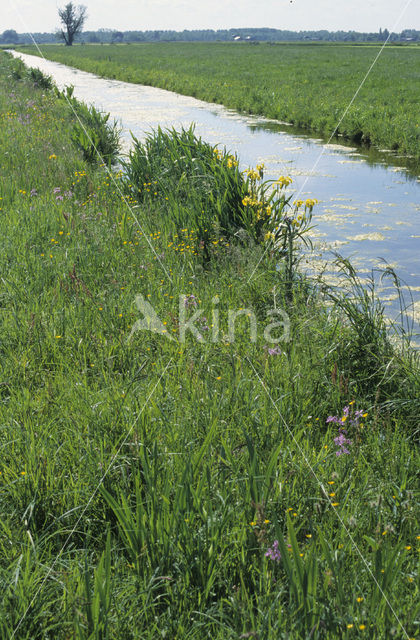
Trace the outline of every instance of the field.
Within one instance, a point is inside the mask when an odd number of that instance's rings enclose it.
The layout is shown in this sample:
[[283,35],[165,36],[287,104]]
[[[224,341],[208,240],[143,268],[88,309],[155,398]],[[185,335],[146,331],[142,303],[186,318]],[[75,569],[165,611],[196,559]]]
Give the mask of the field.
[[[46,57],[102,76],[159,87],[224,105],[237,110],[293,123],[297,126],[329,137],[338,126],[337,132],[352,141],[397,150],[401,153],[411,155],[420,161],[419,86],[420,76],[420,47],[405,47],[389,46],[383,51],[353,103],[349,104],[379,52],[379,46],[356,46],[337,44],[262,44],[254,45],[231,43],[170,43],[114,46],[75,46],[70,49],[59,46],[46,45],[41,49]],[[38,54],[35,48],[24,48],[25,53]]]
[[[347,295],[319,286],[299,273],[299,243],[304,240],[315,202],[287,203],[282,191],[288,177],[280,177],[275,198],[266,190],[261,166],[241,175],[235,158],[196,139],[192,131],[151,134],[146,146],[136,145],[123,171],[111,165],[117,151],[117,131],[98,113],[49,88],[49,81],[0,52],[0,127],[2,146],[0,165],[0,353],[0,637],[5,640],[88,639],[178,640],[413,638],[418,627],[418,499],[416,483],[420,378],[418,357],[403,343],[397,348],[388,340],[381,305],[360,290],[349,264],[341,263],[348,283]],[[271,344],[269,328],[272,310],[282,309],[279,343]],[[148,302],[162,323],[139,327]],[[182,337],[180,317],[200,313],[192,330]],[[235,336],[228,334],[228,310],[238,312]],[[91,151],[93,138],[106,162]],[[255,317],[256,335],[250,334],[251,317]],[[85,126],[75,120],[74,109]]]

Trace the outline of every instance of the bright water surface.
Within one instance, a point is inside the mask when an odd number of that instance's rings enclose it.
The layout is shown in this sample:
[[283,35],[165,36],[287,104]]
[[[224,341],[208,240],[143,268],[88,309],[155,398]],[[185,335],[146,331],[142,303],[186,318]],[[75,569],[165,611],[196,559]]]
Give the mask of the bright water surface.
[[[187,127],[194,121],[196,133],[212,144],[218,144],[238,154],[244,169],[262,162],[266,165],[265,178],[275,179],[282,175],[289,175],[294,179],[290,191],[303,198],[316,198],[321,202],[314,210],[315,229],[312,234],[315,250],[310,259],[311,268],[320,268],[327,262],[331,262],[331,248],[350,258],[362,278],[368,276],[372,269],[386,262],[396,269],[398,276],[410,286],[414,300],[412,311],[416,320],[420,322],[420,178],[404,167],[404,160],[386,152],[381,153],[337,144],[326,144],[325,140],[311,138],[284,124],[258,117],[242,115],[223,107],[156,88],[106,79],[37,57],[13,52],[29,66],[37,67],[52,77],[60,89],[73,84],[75,97],[110,113],[123,127],[124,150],[128,150],[131,140],[130,131],[141,140],[150,129],[158,127]],[[396,291],[381,285],[379,292],[392,317],[397,317]]]

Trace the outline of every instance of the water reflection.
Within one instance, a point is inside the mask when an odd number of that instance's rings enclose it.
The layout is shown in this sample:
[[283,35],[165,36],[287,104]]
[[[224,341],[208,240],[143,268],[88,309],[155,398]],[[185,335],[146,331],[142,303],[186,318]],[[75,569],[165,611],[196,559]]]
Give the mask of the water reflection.
[[353,142],[346,140],[341,136],[337,136],[332,139],[331,143],[327,143],[327,139],[323,138],[315,138],[306,130],[287,123],[282,123],[270,120],[262,120],[255,122],[250,121],[246,123],[253,132],[266,131],[273,133],[284,133],[296,136],[301,140],[301,146],[289,148],[290,151],[295,151],[302,150],[306,141],[310,144],[320,144],[334,152],[335,151],[344,150],[350,158],[342,162],[354,162],[363,161],[370,165],[374,166],[379,165],[387,167],[395,167],[407,171],[407,178],[418,182],[419,163],[412,157],[399,155],[398,152],[386,149],[378,149],[364,145],[355,146]]

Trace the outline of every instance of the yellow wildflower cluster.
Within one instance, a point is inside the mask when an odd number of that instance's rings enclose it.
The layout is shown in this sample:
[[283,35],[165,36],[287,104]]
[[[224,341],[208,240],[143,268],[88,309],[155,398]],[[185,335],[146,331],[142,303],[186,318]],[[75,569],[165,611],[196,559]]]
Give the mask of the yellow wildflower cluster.
[[251,194],[246,196],[242,199],[242,204],[245,206],[259,206],[263,204],[256,198],[256,197]]
[[[233,168],[237,167],[239,163],[238,162],[234,155],[228,155],[227,158],[227,167],[229,168]],[[214,154],[219,161],[221,161],[226,157],[223,152],[216,148],[212,150]]]
[[17,114],[18,113],[9,111],[9,112],[4,113],[0,114],[0,117],[3,119],[11,119],[17,116]]
[[180,230],[180,233],[173,236],[173,241],[169,242],[167,246],[168,249],[171,249],[181,254],[185,253],[186,254],[198,255],[197,250],[197,238],[195,230],[189,230],[186,228]]
[[256,217],[257,220],[260,220],[270,216],[272,212],[272,207],[269,205],[265,205],[264,201],[260,201],[256,196],[256,195],[250,192],[249,195],[245,196],[242,201],[243,206],[248,207],[252,207],[256,209],[257,216]]
[[304,201],[299,199],[294,201],[293,204],[296,208],[300,208],[304,206],[305,208],[312,209],[319,201],[315,199],[307,199]]
[[275,185],[279,185],[280,187],[281,188],[286,187],[294,181],[289,177],[287,176],[280,176],[280,178],[273,184]]
[[[76,180],[76,182],[80,182],[81,178],[83,178],[87,176],[87,172],[85,171],[75,171],[74,173]],[[71,184],[75,185],[76,183],[74,182]]]
[[260,173],[258,170],[250,169],[246,171],[246,173],[247,177],[252,181],[256,181],[260,179]]

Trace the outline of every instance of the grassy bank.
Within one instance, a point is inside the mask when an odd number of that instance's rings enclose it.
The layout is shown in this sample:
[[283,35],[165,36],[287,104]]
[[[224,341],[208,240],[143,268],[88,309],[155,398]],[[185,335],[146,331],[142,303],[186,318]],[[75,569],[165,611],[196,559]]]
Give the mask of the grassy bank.
[[[286,203],[279,183],[278,200],[268,203],[262,191],[261,168],[242,177],[233,158],[194,138],[193,132],[152,135],[146,146],[136,144],[125,170],[109,169],[92,155],[68,103],[0,54],[0,124],[2,141],[0,199],[0,351],[0,549],[0,636],[6,639],[87,638],[180,639],[377,638],[414,636],[418,621],[416,487],[419,371],[414,355],[391,348],[379,309],[365,299],[338,299],[332,306],[298,273],[289,242],[265,253],[269,206],[279,213],[288,240],[310,220],[310,208]],[[290,321],[290,337],[273,346],[265,334],[273,308],[283,309]],[[149,301],[161,321],[160,331],[133,330],[143,315],[134,300]],[[202,310],[195,324],[203,341],[189,333],[183,342],[179,329],[181,311],[189,317]],[[106,139],[107,124],[85,114],[83,123],[99,140]],[[238,319],[235,341],[228,341],[227,310],[249,310]],[[256,314],[257,340],[250,341],[248,313]],[[213,338],[219,310],[220,339]]]
[[[43,47],[43,53],[47,58],[107,77],[159,87],[224,105],[237,110],[286,121],[329,137],[338,126],[337,132],[350,140],[392,149],[414,156],[420,161],[420,132],[418,118],[418,79],[420,71],[420,47],[387,47],[380,56],[350,108],[346,110],[376,57],[380,47],[333,44],[269,44],[251,45],[232,43],[171,43],[121,46],[78,46],[70,48],[48,45]],[[24,52],[38,54],[35,48],[25,48]]]

